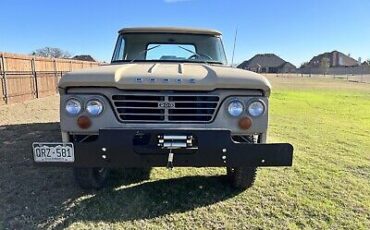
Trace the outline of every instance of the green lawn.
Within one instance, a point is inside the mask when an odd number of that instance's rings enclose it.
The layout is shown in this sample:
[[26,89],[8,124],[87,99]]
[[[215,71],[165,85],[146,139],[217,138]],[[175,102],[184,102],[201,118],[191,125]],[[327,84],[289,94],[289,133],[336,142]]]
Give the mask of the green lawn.
[[115,227],[191,228],[195,227],[208,228],[235,228],[244,227],[269,229],[322,228],[338,229],[342,228],[361,229],[370,229],[370,85],[358,85],[329,80],[308,80],[309,84],[300,87],[299,79],[270,79],[275,87],[271,99],[269,142],[291,142],[295,148],[294,166],[290,168],[272,168],[260,170],[254,187],[244,192],[240,193],[231,190],[216,177],[211,176],[225,173],[223,169],[177,169],[170,171],[163,169],[153,169],[150,180],[143,183],[120,186],[112,190],[101,191],[92,198],[80,201],[74,209],[75,216],[67,220],[71,227],[104,227],[108,225]]
[[[36,137],[42,141],[50,140],[53,133],[58,132],[58,123],[50,123],[17,125],[6,128],[3,137],[14,139],[14,157],[5,157],[5,168],[1,171],[4,178],[2,185],[10,187],[0,192],[0,200],[5,197],[5,219],[0,219],[3,224],[12,228],[43,228],[66,227],[75,229],[84,228],[144,228],[167,229],[220,228],[285,229],[370,229],[370,84],[349,83],[341,80],[297,78],[280,78],[269,76],[273,86],[273,91],[270,102],[270,117],[269,142],[291,142],[295,148],[294,165],[290,168],[264,168],[259,170],[255,186],[244,192],[232,190],[220,175],[226,174],[224,169],[210,168],[175,168],[172,172],[162,168],[153,168],[150,180],[135,182],[120,180],[112,180],[110,187],[95,193],[83,193],[74,183],[69,169],[43,168],[32,167],[31,159],[24,163],[22,156],[30,158],[29,145]],[[56,110],[55,117],[49,120],[58,119]]]

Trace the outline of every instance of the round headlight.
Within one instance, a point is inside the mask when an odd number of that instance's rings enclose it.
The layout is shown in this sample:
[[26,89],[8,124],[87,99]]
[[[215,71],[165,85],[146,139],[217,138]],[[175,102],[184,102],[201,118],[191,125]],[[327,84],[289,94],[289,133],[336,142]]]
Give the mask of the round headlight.
[[228,112],[231,116],[236,117],[241,115],[244,109],[243,103],[237,100],[233,100],[235,101],[231,101],[228,106]]
[[248,111],[251,116],[256,117],[257,117],[263,114],[265,107],[264,109],[264,105],[263,103],[259,101],[254,101],[256,102],[252,102],[248,107]]
[[86,105],[86,110],[90,115],[97,116],[101,114],[103,110],[103,106],[102,102],[98,101],[100,100],[93,99],[93,100],[88,101]]
[[76,99],[69,99],[66,103],[65,108],[66,112],[71,115],[76,115],[80,113],[82,109],[81,103]]

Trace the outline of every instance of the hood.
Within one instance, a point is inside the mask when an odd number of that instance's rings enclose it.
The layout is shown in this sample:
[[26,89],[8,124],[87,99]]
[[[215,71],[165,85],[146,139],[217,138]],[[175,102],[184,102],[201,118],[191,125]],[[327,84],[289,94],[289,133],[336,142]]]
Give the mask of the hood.
[[85,69],[72,72],[65,74],[61,79],[58,86],[63,89],[70,87],[113,87],[121,89],[140,90],[188,90],[211,91],[217,89],[243,89],[262,90],[266,96],[269,96],[271,88],[270,84],[266,78],[256,73],[240,69],[218,65],[213,65],[198,63],[135,63],[115,64],[89,69]]

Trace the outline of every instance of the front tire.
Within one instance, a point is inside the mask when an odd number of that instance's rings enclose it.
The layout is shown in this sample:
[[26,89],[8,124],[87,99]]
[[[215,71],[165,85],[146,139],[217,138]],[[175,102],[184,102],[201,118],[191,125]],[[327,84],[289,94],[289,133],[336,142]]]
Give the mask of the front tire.
[[81,188],[89,190],[94,189],[99,189],[105,186],[108,180],[109,174],[109,169],[105,168],[74,168],[74,176],[76,181],[79,185]]
[[227,176],[232,186],[239,189],[247,189],[253,186],[255,179],[257,171],[257,167],[244,167],[232,168],[228,167],[227,170]]

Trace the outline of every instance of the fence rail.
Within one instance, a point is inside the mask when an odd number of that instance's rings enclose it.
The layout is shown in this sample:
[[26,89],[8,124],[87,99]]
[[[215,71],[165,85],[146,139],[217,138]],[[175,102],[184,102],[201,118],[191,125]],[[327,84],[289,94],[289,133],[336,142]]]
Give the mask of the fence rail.
[[291,73],[263,73],[263,75],[267,76],[286,77],[308,78],[324,78],[339,79],[351,82],[364,83],[370,83],[370,74],[321,74],[317,74]]
[[65,72],[61,71],[56,72],[38,71],[40,72],[12,71],[5,71],[0,76],[1,84],[0,95],[2,95],[2,100],[0,100],[0,104],[7,104],[21,102],[27,100],[53,95],[57,92],[57,85],[59,80]]
[[21,55],[6,53],[0,53],[0,105],[20,102],[31,99],[43,97],[55,94],[57,91],[57,83],[64,73],[77,69],[94,67],[99,65],[101,63],[95,62],[89,62],[76,60],[62,59],[55,59]]

